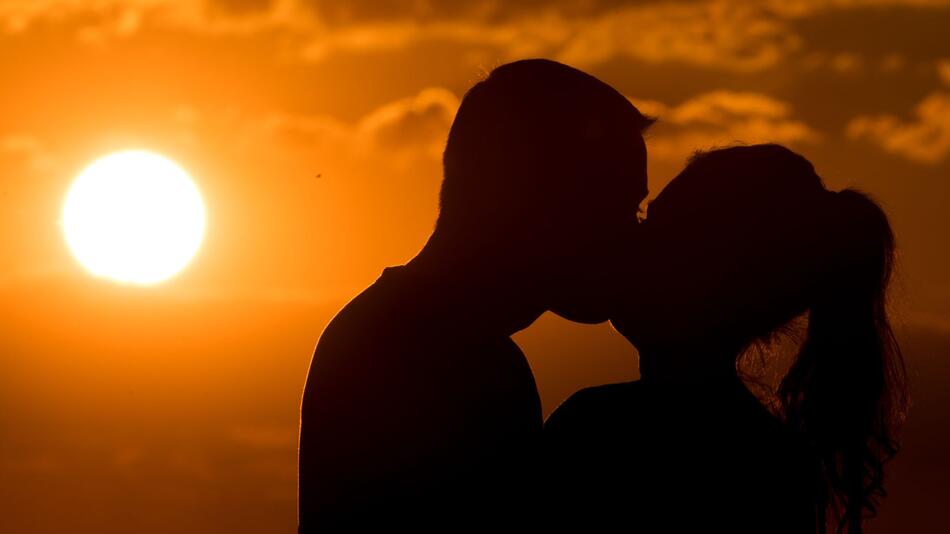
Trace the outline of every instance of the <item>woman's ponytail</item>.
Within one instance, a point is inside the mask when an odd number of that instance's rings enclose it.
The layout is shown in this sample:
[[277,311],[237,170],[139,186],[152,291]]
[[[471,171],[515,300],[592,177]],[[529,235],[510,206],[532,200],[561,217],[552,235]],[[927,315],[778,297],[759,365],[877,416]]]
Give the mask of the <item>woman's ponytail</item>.
[[861,192],[847,190],[828,194],[823,227],[827,230],[813,250],[816,254],[815,279],[820,281],[809,292],[809,316],[807,334],[796,360],[778,389],[782,414],[789,425],[804,435],[818,456],[826,485],[819,511],[820,525],[830,518],[840,532],[861,533],[863,517],[875,515],[878,498],[884,495],[883,466],[897,451],[896,430],[904,418],[907,398],[903,360],[887,317],[886,297],[894,256],[894,238],[886,216],[875,202]]

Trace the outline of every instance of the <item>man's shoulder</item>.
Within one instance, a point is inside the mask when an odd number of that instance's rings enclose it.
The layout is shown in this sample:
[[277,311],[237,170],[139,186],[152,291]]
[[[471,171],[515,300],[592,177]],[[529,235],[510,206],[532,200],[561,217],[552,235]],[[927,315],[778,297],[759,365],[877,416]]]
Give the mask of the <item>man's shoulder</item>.
[[428,378],[452,376],[454,387],[461,383],[472,384],[484,394],[486,385],[490,383],[502,391],[507,387],[534,386],[533,376],[523,352],[509,336],[483,335],[461,323],[456,323],[451,313],[446,313],[437,295],[429,295],[425,289],[426,284],[417,284],[387,269],[383,276],[344,306],[326,326],[317,343],[310,369],[310,378],[322,381],[353,379],[368,380],[375,376],[393,385],[407,381],[414,383]]
[[387,275],[388,269],[374,283],[364,289],[339,310],[326,326],[320,336],[320,343],[340,339],[349,339],[354,342],[374,340],[385,334],[388,329],[394,332],[405,331],[418,315],[414,309],[423,305],[418,298],[413,298],[413,292],[406,282]]

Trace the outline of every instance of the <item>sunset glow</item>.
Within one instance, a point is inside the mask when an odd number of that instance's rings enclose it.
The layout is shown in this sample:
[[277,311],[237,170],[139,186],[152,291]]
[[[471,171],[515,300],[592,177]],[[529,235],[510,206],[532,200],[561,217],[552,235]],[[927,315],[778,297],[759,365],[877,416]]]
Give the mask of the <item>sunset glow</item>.
[[205,226],[205,210],[200,193],[188,174],[174,162],[160,155],[140,150],[130,150],[109,155],[97,160],[83,170],[73,183],[66,198],[62,219],[66,240],[75,257],[94,275],[123,283],[150,285],[168,278],[181,270],[197,252],[203,237]]
[[[646,159],[623,175],[646,172],[648,196],[639,207],[646,222],[651,203],[699,150],[776,142],[807,158],[829,190],[858,189],[879,201],[892,224],[898,255],[889,314],[904,352],[913,403],[900,454],[887,471],[888,497],[866,531],[876,534],[930,534],[946,523],[950,489],[950,0],[466,0],[0,0],[0,402],[0,534],[262,534],[297,533],[301,405],[315,346],[333,318],[390,267],[406,265],[426,246],[438,220],[448,134],[468,92],[498,66],[530,57],[556,60],[596,77],[657,121],[645,131]],[[588,326],[548,312],[512,338],[525,355],[545,417],[580,389],[638,379],[639,353],[609,322]],[[756,381],[775,386],[798,351],[799,331],[789,328],[789,345],[766,351],[756,343],[747,359]],[[470,161],[504,163],[526,148],[550,158],[570,155],[571,147],[543,147],[533,135],[499,153],[472,149]],[[825,226],[825,212],[801,207],[795,219],[842,249],[862,242]],[[634,251],[643,276],[631,270],[621,289],[658,289],[659,255]],[[685,289],[714,274],[704,255],[683,266]],[[548,257],[569,257],[605,241],[599,232],[589,243],[569,243]],[[471,210],[490,228],[499,213],[470,203]],[[396,362],[379,360],[378,378],[389,379]],[[547,179],[533,195],[511,202],[545,200]],[[600,157],[584,178],[603,180]],[[460,268],[477,261],[479,253],[459,253]],[[395,306],[386,321],[406,318],[408,310]],[[859,280],[838,275],[813,287]],[[655,310],[638,300],[628,304],[645,315]],[[561,90],[553,85],[529,93],[544,97]],[[750,270],[772,260],[763,256],[741,266]],[[693,513],[694,499],[683,499],[683,514]],[[381,330],[367,328],[366,341],[380,338]],[[688,344],[709,353],[705,338]],[[833,265],[823,260],[812,267],[824,273]],[[704,478],[697,490],[720,488]]]

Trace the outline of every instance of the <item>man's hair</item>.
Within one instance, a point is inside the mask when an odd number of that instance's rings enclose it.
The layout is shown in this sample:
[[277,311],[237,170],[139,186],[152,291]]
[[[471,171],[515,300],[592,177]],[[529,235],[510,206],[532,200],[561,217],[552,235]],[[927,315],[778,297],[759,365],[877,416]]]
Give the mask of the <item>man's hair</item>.
[[[627,169],[618,169],[619,155],[642,149],[642,132],[655,121],[641,114],[622,94],[595,77],[563,64],[544,59],[530,59],[502,65],[472,87],[463,99],[450,131],[443,158],[444,176],[440,198],[439,226],[476,224],[482,227],[487,223],[512,224],[563,203],[568,206],[573,195],[610,195],[610,181]],[[638,192],[646,192],[645,176],[642,184],[637,184]]]

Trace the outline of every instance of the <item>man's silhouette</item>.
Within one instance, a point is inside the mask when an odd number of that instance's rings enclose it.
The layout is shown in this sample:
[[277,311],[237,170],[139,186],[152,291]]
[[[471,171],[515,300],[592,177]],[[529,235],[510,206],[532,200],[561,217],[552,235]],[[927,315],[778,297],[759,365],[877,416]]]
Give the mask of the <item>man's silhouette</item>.
[[423,249],[405,266],[387,268],[379,279],[352,301],[328,324],[316,348],[303,397],[300,434],[299,523],[301,532],[378,523],[435,526],[446,520],[469,525],[526,512],[542,423],[541,407],[531,369],[510,336],[529,325],[546,310],[583,322],[604,322],[613,254],[630,250],[625,241],[636,223],[639,204],[646,195],[646,153],[642,132],[651,122],[619,93],[595,78],[570,67],[546,60],[525,60],[501,66],[466,93],[450,131],[444,155],[444,175],[437,226]]

